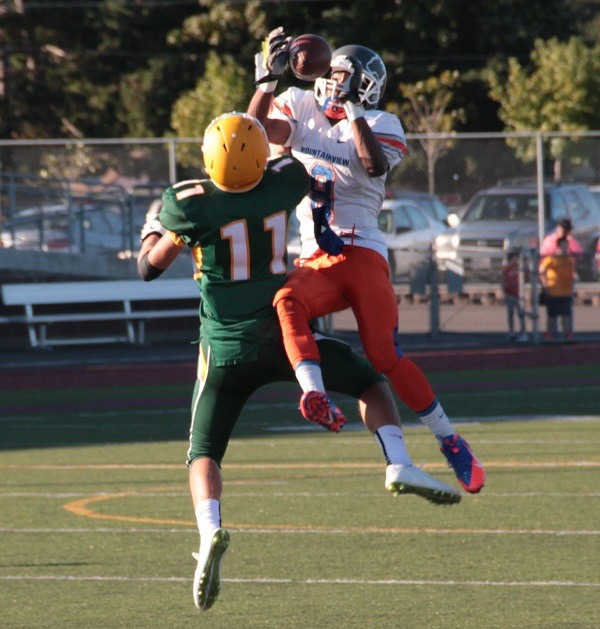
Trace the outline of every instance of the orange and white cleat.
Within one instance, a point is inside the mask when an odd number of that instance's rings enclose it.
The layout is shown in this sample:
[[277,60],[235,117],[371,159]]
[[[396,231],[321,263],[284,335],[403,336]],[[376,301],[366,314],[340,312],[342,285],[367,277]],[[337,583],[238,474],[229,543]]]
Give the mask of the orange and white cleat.
[[321,391],[313,390],[304,393],[300,400],[299,410],[304,418],[321,426],[332,432],[339,432],[347,422],[346,418],[340,410],[329,398],[325,392]]

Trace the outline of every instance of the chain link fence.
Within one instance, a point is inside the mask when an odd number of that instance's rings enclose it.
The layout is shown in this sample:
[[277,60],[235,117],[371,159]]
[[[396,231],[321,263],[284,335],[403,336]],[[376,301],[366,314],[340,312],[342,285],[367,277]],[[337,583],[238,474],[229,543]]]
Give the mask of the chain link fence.
[[[87,259],[106,257],[134,258],[144,213],[170,182],[203,175],[200,139],[163,138],[159,139],[116,139],[94,140],[0,141],[0,226],[3,250],[26,249],[48,252],[48,266],[56,255],[85,254]],[[600,132],[578,133],[408,135],[409,153],[388,178],[389,189],[426,192],[437,195],[458,216],[477,192],[509,181],[514,185],[531,184],[538,190],[537,210],[542,218],[546,202],[543,190],[544,181],[577,182],[592,190],[600,185]],[[428,271],[396,285],[400,311],[401,332],[436,336],[450,331],[508,333],[499,266],[484,282],[473,282],[464,277],[456,281],[438,261],[433,241]],[[600,283],[596,281],[577,281],[574,294],[576,335],[600,334]],[[521,247],[520,264],[528,279],[524,282],[521,297],[526,307],[528,333],[535,337],[545,328],[545,313],[536,303],[537,251]],[[197,152],[198,169],[181,168],[178,156],[183,150]],[[539,217],[535,227],[541,239],[548,223]],[[595,227],[597,238],[600,234],[600,219]],[[348,325],[335,318],[334,325]]]

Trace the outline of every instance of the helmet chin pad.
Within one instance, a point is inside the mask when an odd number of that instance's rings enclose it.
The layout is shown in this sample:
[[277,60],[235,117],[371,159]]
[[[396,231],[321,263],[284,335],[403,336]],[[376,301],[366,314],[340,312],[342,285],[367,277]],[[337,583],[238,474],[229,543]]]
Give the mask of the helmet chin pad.
[[339,102],[328,97],[322,107],[323,111],[327,117],[332,119],[339,120],[346,118],[346,113],[342,103]]
[[320,78],[315,81],[315,97],[325,115],[329,118],[339,120],[346,118],[346,114],[342,103],[332,97],[338,91],[340,91],[341,85],[340,83],[329,78]]

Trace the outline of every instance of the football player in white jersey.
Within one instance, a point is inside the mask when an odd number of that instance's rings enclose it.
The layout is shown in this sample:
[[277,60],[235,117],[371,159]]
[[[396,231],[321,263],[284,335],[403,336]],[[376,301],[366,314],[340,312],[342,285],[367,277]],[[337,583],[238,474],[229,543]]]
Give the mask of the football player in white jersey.
[[319,365],[319,353],[309,328],[309,320],[351,307],[354,313],[365,353],[377,370],[387,376],[401,400],[415,412],[439,441],[440,448],[466,491],[477,494],[484,485],[485,471],[466,441],[454,429],[421,369],[405,355],[397,343],[398,307],[389,275],[387,249],[376,220],[384,197],[387,172],[400,162],[407,149],[403,128],[396,116],[378,109],[386,84],[386,68],[378,54],[362,45],[344,46],[334,51],[329,74],[316,80],[312,91],[293,87],[275,97],[276,86],[287,65],[290,39],[280,26],[267,37],[266,56],[260,53],[256,56],[256,90],[247,111],[263,123],[271,143],[288,147],[294,156],[303,163],[311,178],[310,192],[297,209],[302,246],[297,268],[291,271],[284,286],[276,295],[274,302],[284,335],[286,351],[303,391],[300,406],[303,416],[325,425],[340,412],[325,393]]

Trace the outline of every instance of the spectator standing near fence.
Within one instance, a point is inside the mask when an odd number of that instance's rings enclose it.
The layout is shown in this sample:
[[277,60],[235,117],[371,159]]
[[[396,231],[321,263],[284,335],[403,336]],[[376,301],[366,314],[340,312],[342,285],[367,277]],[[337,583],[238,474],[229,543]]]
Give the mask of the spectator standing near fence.
[[[502,285],[507,313],[508,335],[509,340],[515,340],[518,342],[527,342],[528,336],[525,327],[525,311],[521,295],[519,260],[520,254],[516,251],[512,251],[508,253],[506,262],[502,268]],[[519,322],[519,334],[515,334],[515,315]]]
[[542,288],[545,294],[544,301],[547,312],[547,326],[545,337],[547,341],[557,340],[558,326],[559,317],[565,341],[573,341],[573,320],[572,311],[575,265],[573,255],[569,253],[569,241],[565,236],[557,240],[558,255],[550,255],[543,258],[539,267],[539,275]]
[[563,238],[567,240],[568,253],[573,256],[578,256],[583,255],[583,248],[576,238],[572,234],[572,223],[570,219],[564,217],[558,224],[555,230],[544,238],[540,250],[541,257],[557,255],[560,253],[559,240]]

